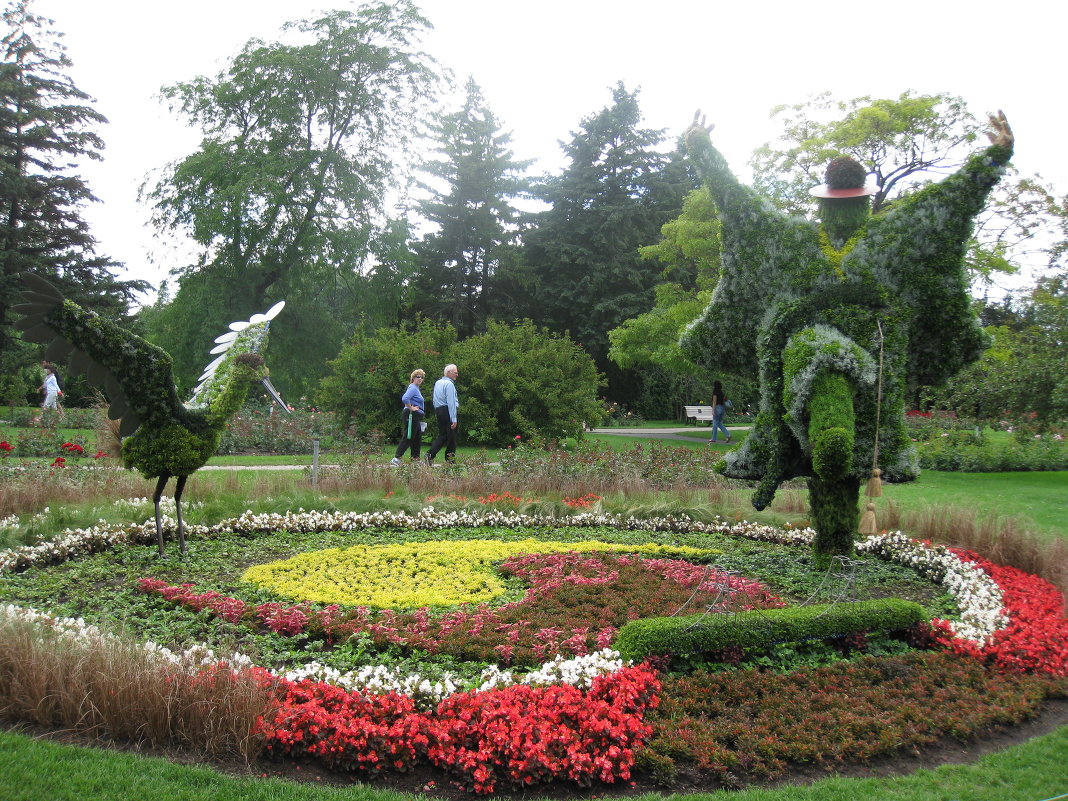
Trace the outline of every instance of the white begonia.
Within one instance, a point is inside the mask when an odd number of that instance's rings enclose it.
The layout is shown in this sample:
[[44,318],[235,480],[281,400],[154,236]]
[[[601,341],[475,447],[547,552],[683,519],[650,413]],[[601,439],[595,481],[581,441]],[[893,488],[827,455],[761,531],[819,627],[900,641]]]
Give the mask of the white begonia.
[[994,633],[1008,625],[1009,619],[1005,612],[1003,594],[995,581],[975,564],[962,559],[940,545],[928,545],[911,539],[900,531],[870,536],[856,547],[859,553],[871,553],[914,569],[932,580],[942,584],[953,598],[961,612],[960,621],[949,621],[955,637],[974,641],[980,645],[986,645]]

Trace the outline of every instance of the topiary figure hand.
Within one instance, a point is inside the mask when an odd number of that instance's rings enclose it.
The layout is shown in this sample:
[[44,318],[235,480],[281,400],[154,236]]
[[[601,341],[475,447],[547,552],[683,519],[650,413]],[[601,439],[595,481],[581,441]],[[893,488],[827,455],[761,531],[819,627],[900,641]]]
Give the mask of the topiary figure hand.
[[986,132],[993,145],[1012,147],[1014,143],[1014,136],[1003,111],[998,110],[997,114],[992,114],[988,115],[992,131]]
[[693,136],[709,136],[715,126],[714,124],[706,124],[706,117],[701,113],[700,109],[695,111],[693,120],[691,124],[684,133],[684,139],[689,147],[693,142]]

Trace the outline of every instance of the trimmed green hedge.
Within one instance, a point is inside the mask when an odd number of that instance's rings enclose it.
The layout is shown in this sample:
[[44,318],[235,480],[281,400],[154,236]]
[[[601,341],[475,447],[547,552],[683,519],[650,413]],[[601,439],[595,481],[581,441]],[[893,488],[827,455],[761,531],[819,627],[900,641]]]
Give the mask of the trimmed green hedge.
[[730,647],[763,648],[779,643],[839,637],[862,632],[903,630],[928,618],[920,604],[905,600],[889,598],[876,600],[814,605],[737,613],[647,618],[631,621],[620,630],[613,645],[625,659],[640,660],[652,654],[666,654],[682,656],[716,652]]

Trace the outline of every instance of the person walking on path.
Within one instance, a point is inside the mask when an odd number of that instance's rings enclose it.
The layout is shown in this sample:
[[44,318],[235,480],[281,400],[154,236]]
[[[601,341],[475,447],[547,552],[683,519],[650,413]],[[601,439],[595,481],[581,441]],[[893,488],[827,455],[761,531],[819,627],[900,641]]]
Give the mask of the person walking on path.
[[726,396],[720,381],[714,381],[712,402],[713,410],[712,427],[710,443],[717,443],[717,429],[722,429],[726,442],[730,442],[730,433],[723,423],[723,419],[730,402]]
[[410,448],[411,452],[411,458],[414,462],[419,459],[422,440],[422,433],[425,428],[424,416],[425,412],[425,402],[420,390],[421,385],[425,378],[425,371],[417,369],[410,374],[410,382],[401,399],[403,405],[402,416],[402,437],[394,457],[391,461],[391,465],[399,465],[405,452]]
[[446,461],[451,461],[455,458],[458,399],[455,383],[458,375],[457,365],[449,364],[444,369],[442,378],[438,379],[434,386],[432,401],[439,430],[426,455],[427,464],[431,466],[438,452],[444,445]]
[[55,370],[51,365],[45,366],[45,378],[43,383],[40,388],[45,395],[42,405],[42,409],[46,410],[50,409],[55,410],[62,416],[62,411],[58,400],[61,392]]

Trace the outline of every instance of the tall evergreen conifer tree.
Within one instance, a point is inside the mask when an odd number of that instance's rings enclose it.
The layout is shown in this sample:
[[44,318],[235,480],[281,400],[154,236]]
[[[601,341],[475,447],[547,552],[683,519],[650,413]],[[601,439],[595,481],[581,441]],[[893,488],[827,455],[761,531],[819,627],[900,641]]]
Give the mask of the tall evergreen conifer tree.
[[563,150],[570,161],[562,175],[547,179],[537,194],[552,207],[536,216],[533,230],[525,237],[525,259],[536,279],[527,313],[532,319],[560,333],[566,330],[593,356],[601,370],[607,369],[608,331],[653,307],[653,288],[660,278],[660,268],[640,258],[638,248],[657,240],[662,225],[679,214],[684,196],[697,186],[676,155],[657,150],[665,140],[664,132],[640,127],[641,117],[637,91],[629,91],[620,83],[612,91],[612,104],[584,119]]
[[504,133],[473,78],[466,83],[466,98],[462,110],[443,116],[434,127],[439,157],[424,164],[421,170],[437,183],[423,183],[431,196],[419,206],[420,213],[437,228],[415,245],[416,274],[413,283],[411,309],[432,319],[449,322],[464,337],[485,331],[487,319],[497,310],[509,308],[510,298],[496,296],[495,280],[501,260],[508,260],[514,251],[518,214],[511,202],[529,187],[520,174],[531,162],[516,162],[508,146],[512,135]]
[[11,336],[9,310],[20,287],[16,274],[25,271],[37,273],[61,289],[64,295],[96,311],[118,316],[125,313],[136,292],[149,286],[143,281],[118,281],[112,273],[120,264],[94,253],[95,241],[81,215],[85,205],[96,200],[84,180],[76,174],[78,159],[99,159],[104,144],[93,129],[107,120],[91,106],[91,98],[74,85],[66,73],[71,64],[50,21],[29,11],[29,0],[16,0],[3,11],[4,35],[0,45],[0,283],[0,373],[6,377],[2,393],[13,401],[29,379],[12,382],[11,377],[24,371],[36,353]]

